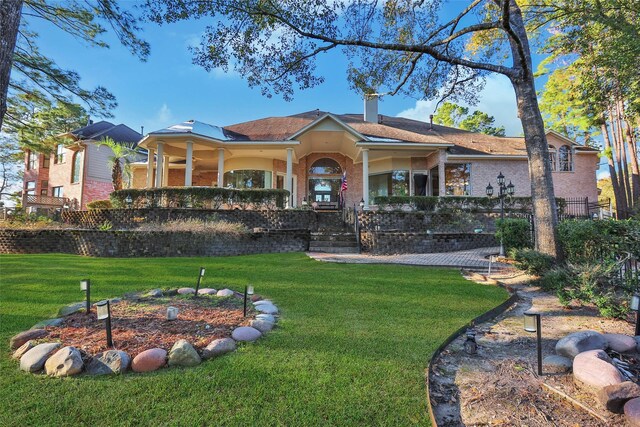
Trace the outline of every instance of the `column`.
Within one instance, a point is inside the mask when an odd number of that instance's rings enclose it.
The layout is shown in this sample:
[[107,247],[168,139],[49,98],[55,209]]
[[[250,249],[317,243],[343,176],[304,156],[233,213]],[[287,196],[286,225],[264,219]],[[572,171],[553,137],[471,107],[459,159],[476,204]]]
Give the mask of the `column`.
[[220,188],[224,187],[224,163],[225,159],[224,150],[223,148],[219,148],[218,151],[218,165],[217,184]]
[[362,149],[362,161],[363,165],[362,170],[362,183],[363,189],[364,209],[369,209],[369,149]]
[[162,187],[163,164],[164,162],[164,143],[158,142],[157,145],[157,157],[156,168],[155,187]]
[[163,161],[162,184],[163,188],[168,186],[169,176],[169,156],[164,156]]
[[287,157],[286,170],[285,185],[285,189],[289,191],[290,194],[287,205],[287,208],[291,208],[293,205],[293,200],[294,194],[293,196],[292,179],[292,164],[293,148],[287,148]]
[[186,155],[185,178],[185,186],[192,186],[192,182],[193,160],[193,142],[187,140],[186,145]]
[[151,188],[154,186],[153,177],[154,172],[155,156],[155,150],[152,149],[148,149],[147,176],[146,188]]

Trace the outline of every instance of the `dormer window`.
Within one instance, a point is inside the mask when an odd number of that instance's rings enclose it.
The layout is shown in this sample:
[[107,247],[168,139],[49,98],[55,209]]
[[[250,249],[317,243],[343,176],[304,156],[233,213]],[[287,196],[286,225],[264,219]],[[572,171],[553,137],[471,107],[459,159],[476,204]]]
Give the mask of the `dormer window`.
[[573,171],[572,150],[568,145],[562,145],[558,150],[558,170],[564,172]]

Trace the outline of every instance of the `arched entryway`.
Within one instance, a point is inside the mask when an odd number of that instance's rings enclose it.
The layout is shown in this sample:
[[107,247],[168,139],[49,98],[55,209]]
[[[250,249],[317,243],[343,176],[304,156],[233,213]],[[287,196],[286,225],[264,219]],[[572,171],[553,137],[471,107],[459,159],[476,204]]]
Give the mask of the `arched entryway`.
[[341,166],[334,160],[330,158],[321,158],[313,163],[308,172],[309,182],[309,191],[310,203],[317,203],[317,208],[334,209],[339,208],[340,202],[340,192],[342,175],[343,171]]

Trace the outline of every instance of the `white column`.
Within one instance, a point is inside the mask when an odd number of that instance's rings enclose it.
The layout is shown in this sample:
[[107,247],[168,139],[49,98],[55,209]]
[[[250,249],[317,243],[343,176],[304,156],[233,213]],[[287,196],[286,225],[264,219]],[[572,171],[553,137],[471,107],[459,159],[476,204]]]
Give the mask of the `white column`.
[[287,209],[293,206],[293,200],[294,194],[293,196],[292,179],[292,168],[293,152],[293,148],[287,148],[287,157],[286,170],[285,185],[285,189],[289,191],[290,194],[287,205]]
[[369,209],[369,149],[363,149],[362,152],[362,164],[363,162],[362,171],[363,198],[364,202],[364,209]]
[[220,148],[218,150],[218,165],[217,184],[219,188],[225,187],[224,186],[224,162],[225,160],[224,149]]
[[168,186],[169,174],[169,156],[164,156],[163,160],[162,177],[162,186],[164,187]]
[[438,166],[439,176],[439,196],[442,197],[446,195],[445,165],[446,161],[446,154],[444,150],[440,148],[439,153],[439,162]]
[[153,182],[153,178],[155,159],[155,150],[151,149],[148,149],[147,176],[146,188],[152,188],[154,183]]
[[193,143],[190,141],[186,141],[186,155],[185,178],[185,186],[192,186],[192,180],[193,158]]
[[157,142],[157,157],[156,168],[155,187],[162,187],[163,182],[162,177],[163,173],[164,153],[164,143]]

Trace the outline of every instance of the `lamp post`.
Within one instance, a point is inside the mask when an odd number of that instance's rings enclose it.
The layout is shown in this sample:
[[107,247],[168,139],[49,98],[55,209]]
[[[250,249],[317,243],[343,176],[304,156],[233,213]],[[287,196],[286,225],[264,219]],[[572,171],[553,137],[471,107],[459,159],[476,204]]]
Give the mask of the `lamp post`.
[[252,298],[251,297],[254,293],[254,287],[251,285],[247,285],[246,287],[245,285],[244,299],[244,303],[243,316],[246,317],[247,315],[247,304],[248,298]]
[[634,294],[631,299],[630,307],[631,309],[632,310],[636,312],[636,317],[635,336],[636,336],[640,335],[640,295],[636,294]]
[[538,375],[543,376],[542,367],[542,349],[541,326],[541,315],[538,313],[524,312],[524,330],[528,332],[537,332],[537,348],[538,370]]
[[128,208],[132,208],[131,207],[133,200],[131,196],[132,195],[127,195],[126,199],[125,200],[126,204]]
[[86,314],[89,315],[90,313],[90,306],[91,308],[90,299],[90,279],[82,279],[80,282],[80,289],[86,293]]
[[200,271],[198,277],[197,283],[196,285],[194,297],[196,297],[198,296],[199,288],[201,281],[202,277],[204,277],[205,273],[205,267],[200,267]]
[[112,335],[111,326],[111,321],[110,304],[108,300],[104,300],[96,303],[97,311],[97,320],[106,320],[106,331],[107,347],[113,347]]
[[[498,187],[498,196],[497,196],[500,200],[500,205],[501,213],[500,217],[502,223],[504,220],[504,201],[505,197],[509,196],[510,197],[514,195],[515,191],[515,187],[511,181],[510,181],[508,185],[505,185],[505,177],[501,171],[497,177]],[[494,190],[490,182],[486,188],[486,195],[490,198],[493,196]],[[503,237],[501,235],[500,244],[500,256],[504,257],[505,255]]]

